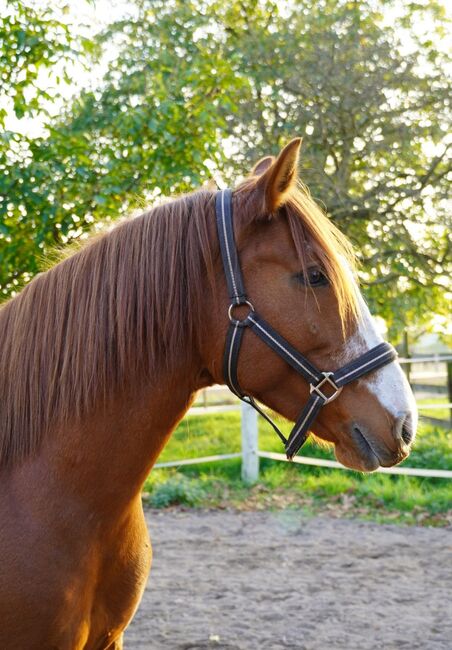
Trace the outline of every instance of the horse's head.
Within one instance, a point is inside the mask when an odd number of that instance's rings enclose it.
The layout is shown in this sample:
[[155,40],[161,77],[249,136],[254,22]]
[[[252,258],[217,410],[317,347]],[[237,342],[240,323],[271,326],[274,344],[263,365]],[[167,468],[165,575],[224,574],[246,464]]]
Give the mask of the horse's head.
[[[358,357],[382,341],[356,283],[350,245],[297,183],[297,165],[300,140],[293,140],[276,159],[267,157],[256,165],[251,176],[235,190],[232,200],[234,215],[234,232],[247,295],[258,313],[294,347],[322,371],[333,371]],[[334,444],[337,458],[346,466],[367,471],[396,464],[407,456],[416,431],[417,415],[413,396],[399,364],[392,362],[346,385],[336,399],[322,408],[312,426],[314,435]],[[309,397],[308,382],[246,327],[238,360],[238,381],[242,390],[291,420],[296,420]],[[224,274],[219,259],[217,282],[221,298],[214,328],[218,338],[213,343],[216,358],[209,370],[217,382],[223,380],[218,360],[224,346],[228,299]],[[234,317],[246,317],[247,306],[234,308]]]

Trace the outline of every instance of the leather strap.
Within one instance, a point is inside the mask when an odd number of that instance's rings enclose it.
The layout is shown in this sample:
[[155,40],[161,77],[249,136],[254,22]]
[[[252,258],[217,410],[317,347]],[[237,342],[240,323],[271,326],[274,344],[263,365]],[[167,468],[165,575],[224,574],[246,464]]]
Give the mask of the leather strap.
[[309,436],[310,425],[314,421],[325,402],[320,396],[312,393],[307,403],[301,412],[291,432],[285,447],[286,454],[288,459],[292,459],[307,440]]
[[396,351],[389,343],[383,342],[376,346],[348,364],[335,371],[333,375],[334,380],[337,386],[343,386],[374,370],[395,360],[398,356]]
[[271,348],[310,383],[314,382],[317,383],[322,378],[322,374],[300,353],[278,333],[262,318],[256,312],[252,312],[248,318],[249,326],[258,337]]
[[232,207],[232,192],[229,188],[217,193],[216,198],[216,209],[217,229],[225,274],[228,288],[229,295],[233,303],[237,305],[245,303],[247,299],[236,248],[233,230]]

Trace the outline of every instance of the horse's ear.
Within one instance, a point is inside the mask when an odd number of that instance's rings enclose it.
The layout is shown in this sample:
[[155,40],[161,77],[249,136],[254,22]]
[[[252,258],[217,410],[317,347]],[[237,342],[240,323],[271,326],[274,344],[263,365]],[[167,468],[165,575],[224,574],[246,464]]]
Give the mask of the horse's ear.
[[266,156],[258,161],[254,166],[252,170],[252,175],[261,176],[272,164],[275,160],[274,156]]
[[[301,138],[295,138],[283,148],[276,160],[269,165],[257,182],[257,186],[264,194],[264,208],[266,212],[272,214],[285,202],[292,188],[296,183],[297,175],[297,169],[299,153],[302,140]],[[258,165],[265,160],[264,158]]]

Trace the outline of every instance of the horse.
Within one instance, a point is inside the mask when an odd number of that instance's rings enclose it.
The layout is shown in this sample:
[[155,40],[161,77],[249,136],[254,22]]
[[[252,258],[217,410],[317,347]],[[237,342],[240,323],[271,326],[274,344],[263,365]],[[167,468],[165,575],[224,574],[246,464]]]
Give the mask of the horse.
[[[246,320],[249,307],[243,301],[230,305],[215,217],[217,192],[202,188],[119,223],[105,233],[95,235],[53,267],[39,275],[0,308],[0,647],[4,650],[117,650],[123,647],[123,634],[138,606],[150,571],[152,551],[142,509],[141,489],[146,478],[175,427],[190,406],[198,390],[224,381],[223,356],[229,326]],[[298,178],[299,138],[290,142],[277,156],[262,159],[230,195],[234,216],[233,234],[250,304],[310,363],[333,372],[382,342],[358,289],[350,244],[312,199]],[[346,466],[363,472],[398,463],[408,455],[416,430],[416,409],[409,386],[396,360],[335,391],[335,400],[325,404],[310,427],[314,436],[333,444],[337,458]],[[308,383],[297,371],[244,326],[235,372],[243,392],[291,421],[297,419],[300,403],[310,399]]]

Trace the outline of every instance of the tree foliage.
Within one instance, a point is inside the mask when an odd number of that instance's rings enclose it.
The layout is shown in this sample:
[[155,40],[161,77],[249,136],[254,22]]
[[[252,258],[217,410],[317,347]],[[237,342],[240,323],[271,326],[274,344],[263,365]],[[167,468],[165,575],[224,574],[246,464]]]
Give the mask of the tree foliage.
[[[22,156],[0,151],[0,167],[5,173],[0,192],[9,198],[0,205],[0,284],[5,295],[14,290],[14,284],[36,271],[39,251],[80,235],[95,221],[108,219],[158,195],[193,189],[219,169],[226,181],[246,172],[257,158],[276,151],[292,136],[306,134],[301,174],[316,199],[321,201],[337,224],[355,243],[362,262],[361,278],[372,305],[398,331],[408,322],[423,322],[434,312],[445,311],[444,285],[449,277],[450,251],[448,237],[447,176],[451,169],[447,133],[450,121],[446,50],[438,46],[444,36],[445,18],[441,3],[400,3],[391,1],[295,0],[286,3],[273,0],[242,0],[225,3],[218,0],[136,0],[128,13],[97,38],[111,62],[100,87],[82,92],[49,127],[46,136],[30,141]],[[59,37],[58,47],[71,45]],[[57,45],[48,38],[50,52]]]
[[[80,59],[97,48],[95,43],[80,35],[74,35],[67,23],[57,18],[52,8],[36,9],[31,2],[20,0],[10,0],[0,18],[0,180],[0,299],[11,294],[21,284],[38,271],[38,258],[43,250],[44,240],[58,242],[53,189],[55,180],[45,158],[43,145],[53,137],[33,138],[24,134],[24,130],[8,126],[8,120],[14,124],[14,118],[31,120],[37,116],[43,121],[51,119],[50,107],[59,97],[57,86],[63,79],[69,83],[66,65]],[[55,151],[58,158],[61,152]]]
[[[9,0],[6,10],[0,18],[0,89],[3,101],[7,98],[11,100],[14,114],[20,118],[39,109],[43,100],[53,98],[45,88],[38,86],[39,71],[43,68],[52,68],[63,57],[67,57],[71,51],[71,35],[67,25],[55,19],[48,10],[39,12],[31,5],[18,0]],[[0,125],[3,126],[8,109],[3,105],[0,110]]]

